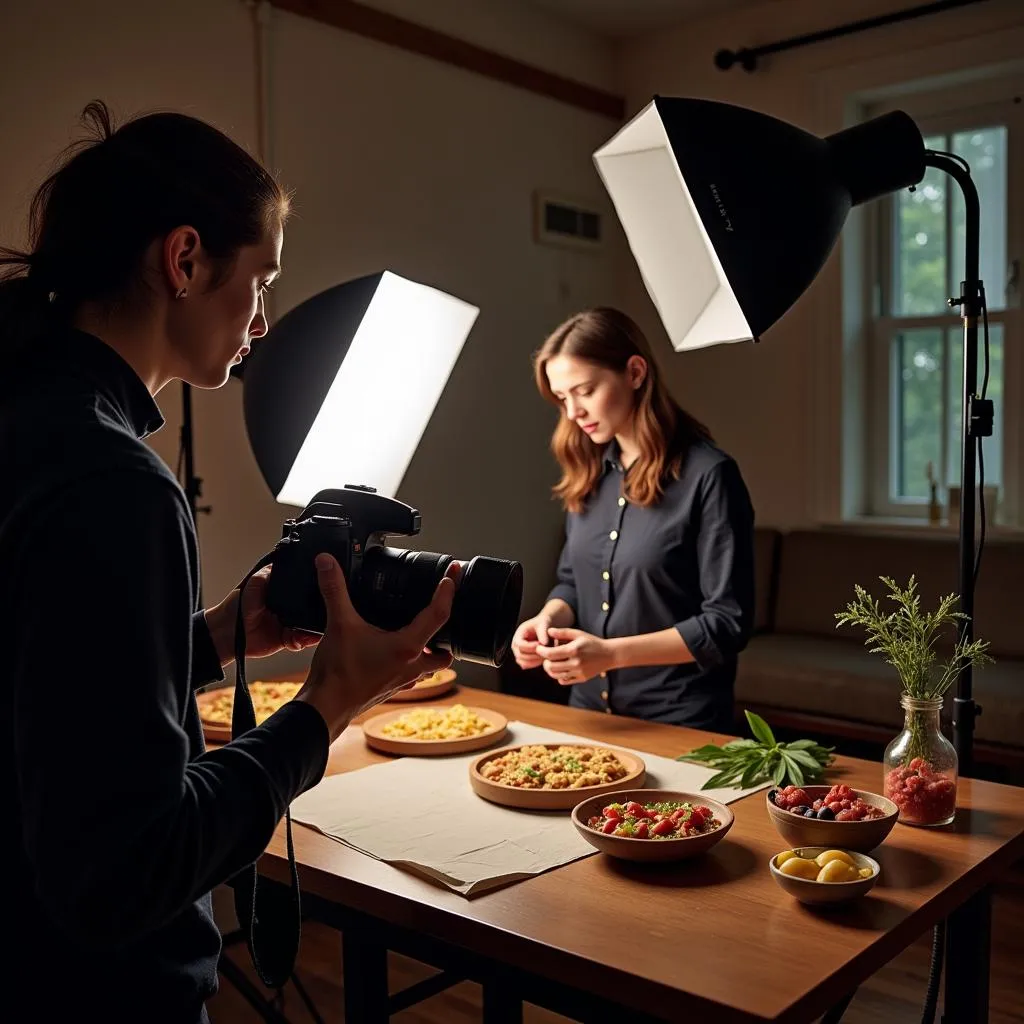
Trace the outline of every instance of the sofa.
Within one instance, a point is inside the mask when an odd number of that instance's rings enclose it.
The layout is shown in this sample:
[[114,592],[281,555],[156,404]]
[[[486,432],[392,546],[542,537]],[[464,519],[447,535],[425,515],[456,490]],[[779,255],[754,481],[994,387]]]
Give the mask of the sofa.
[[[957,591],[959,554],[955,533],[853,527],[786,531],[759,528],[756,539],[757,606],[754,634],[739,661],[736,686],[736,709],[751,708],[781,727],[884,744],[896,734],[903,722],[897,675],[882,655],[867,652],[862,628],[836,625],[835,615],[853,598],[856,582],[887,604],[882,574],[904,586],[912,573],[916,577],[924,610],[933,608],[941,596]],[[1016,767],[1024,766],[1024,539],[996,535],[987,537],[975,592],[975,635],[988,641],[995,663],[973,670],[973,696],[983,709],[975,728],[975,760]],[[943,714],[949,725],[952,693]],[[948,655],[953,635],[941,653]]]
[[[898,733],[903,721],[896,672],[882,657],[867,652],[862,629],[836,625],[835,616],[853,597],[856,582],[882,600],[887,590],[878,578],[884,574],[903,584],[915,574],[925,610],[957,588],[958,542],[954,532],[852,526],[788,531],[758,527],[755,540],[756,602],[754,633],[739,660],[736,687],[737,733],[747,734],[742,710],[757,711],[777,729],[825,739],[883,745]],[[990,642],[995,663],[974,671],[974,696],[983,709],[975,728],[976,762],[1004,766],[1015,773],[1024,769],[1024,538],[996,535],[987,538],[975,595],[975,634]],[[502,690],[564,703],[568,688],[557,687],[539,670],[523,673],[509,659],[501,668]],[[950,698],[944,713],[949,726]]]

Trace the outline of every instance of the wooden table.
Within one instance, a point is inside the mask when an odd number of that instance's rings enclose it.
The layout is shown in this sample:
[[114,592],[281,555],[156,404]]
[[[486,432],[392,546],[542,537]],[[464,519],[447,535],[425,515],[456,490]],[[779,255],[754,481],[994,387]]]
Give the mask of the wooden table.
[[[519,1021],[522,999],[581,1020],[810,1021],[845,1001],[857,986],[937,923],[949,918],[946,1021],[987,1020],[991,883],[1024,854],[1024,789],[962,779],[956,824],[943,831],[898,825],[873,855],[881,865],[880,881],[867,897],[845,908],[811,909],[793,900],[769,877],[768,860],[785,847],[766,814],[763,791],[731,804],[737,818],[729,837],[701,860],[678,866],[631,865],[597,854],[472,900],[432,885],[299,825],[293,831],[305,911],[342,931],[346,1018],[356,1024],[374,1024],[388,1020],[386,950],[394,950],[440,968],[483,983],[485,1021]],[[484,691],[462,690],[434,703],[472,702],[523,721],[665,756],[725,737]],[[332,747],[327,772],[336,774],[387,760],[366,748],[359,730],[349,729]],[[881,765],[843,757],[828,778],[875,792],[881,789]],[[279,828],[259,867],[266,876],[280,882],[288,880],[283,828]]]

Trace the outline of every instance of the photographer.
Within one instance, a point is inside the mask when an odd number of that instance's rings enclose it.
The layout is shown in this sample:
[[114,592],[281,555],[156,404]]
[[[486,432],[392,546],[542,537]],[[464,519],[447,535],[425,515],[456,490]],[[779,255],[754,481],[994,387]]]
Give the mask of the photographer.
[[[259,858],[290,801],[322,778],[330,743],[358,713],[451,659],[423,648],[450,614],[454,582],[442,579],[430,605],[402,631],[386,632],[365,623],[354,610],[338,563],[318,555],[317,571],[328,622],[301,693],[268,721],[221,749],[205,752],[193,690],[221,676],[232,655],[238,591],[205,612],[197,610],[199,564],[193,523],[184,494],[170,471],[142,439],[163,424],[154,396],[174,379],[202,388],[220,388],[252,342],[267,333],[262,296],[278,273],[288,198],[273,177],[231,140],[202,121],[168,112],[136,118],[113,132],[105,106],[90,103],[82,117],[93,137],[73,147],[33,199],[30,224],[31,252],[0,251],[0,637],[7,659],[2,702],[2,773],[13,862],[3,911],[9,936],[4,1003],[10,1020],[205,1021],[204,1003],[215,991],[220,938],[211,913],[210,890]],[[284,630],[263,605],[265,573],[245,588],[243,613],[248,653],[256,657],[311,645],[317,638]]]

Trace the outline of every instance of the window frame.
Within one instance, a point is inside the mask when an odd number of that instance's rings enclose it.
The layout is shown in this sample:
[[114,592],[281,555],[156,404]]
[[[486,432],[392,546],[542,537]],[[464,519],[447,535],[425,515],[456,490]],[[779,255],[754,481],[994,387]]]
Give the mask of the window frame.
[[[924,137],[998,125],[1007,126],[1007,273],[1016,260],[1017,287],[1007,291],[1005,309],[989,312],[989,325],[1002,324],[1004,389],[1003,398],[994,412],[1003,423],[1002,485],[996,522],[1000,525],[1019,526],[1024,484],[1024,361],[1021,304],[1020,260],[1024,241],[1024,103],[1024,76],[1003,77],[952,90],[938,90],[865,105],[862,112],[865,119],[899,108],[914,117]],[[962,330],[962,321],[956,311],[934,316],[895,316],[885,311],[892,309],[891,300],[895,197],[891,196],[868,206],[865,243],[864,304],[867,347],[864,403],[866,422],[864,482],[867,514],[873,517],[923,519],[927,516],[927,498],[892,499],[891,484],[896,428],[891,418],[895,385],[890,344],[898,330],[925,327]],[[943,394],[948,394],[949,361],[944,359]],[[948,498],[940,487],[939,499],[945,508]],[[993,282],[985,281],[987,291],[992,292]],[[944,456],[948,439],[941,440]],[[979,323],[979,349],[983,343]]]

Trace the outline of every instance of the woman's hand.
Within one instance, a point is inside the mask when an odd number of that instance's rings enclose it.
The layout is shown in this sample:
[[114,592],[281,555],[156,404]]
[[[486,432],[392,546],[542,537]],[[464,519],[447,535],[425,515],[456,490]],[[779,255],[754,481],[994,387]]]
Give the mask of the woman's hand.
[[[267,566],[253,575],[245,586],[242,607],[246,638],[246,656],[254,658],[266,657],[283,650],[300,651],[320,641],[319,635],[282,626],[276,617],[266,607],[265,598],[271,567]],[[227,665],[234,657],[234,639],[239,593],[235,588],[217,605],[205,611],[205,617],[221,666]]]
[[439,583],[431,602],[405,628],[395,631],[385,631],[363,620],[351,603],[344,574],[334,557],[321,553],[316,560],[318,582],[327,612],[326,631],[314,655],[306,683],[295,699],[311,703],[324,717],[333,741],[354,717],[425,675],[447,667],[452,659],[447,652],[429,652],[425,646],[450,616],[458,569],[455,565]]
[[559,641],[558,646],[541,644],[536,645],[535,651],[548,675],[563,685],[583,683],[615,667],[614,648],[609,641],[574,628],[549,627],[546,632],[551,640]]
[[549,640],[549,632],[553,624],[551,615],[543,612],[521,623],[514,634],[511,645],[516,663],[522,670],[531,670],[540,666],[544,660],[536,653],[538,644],[547,644]]

